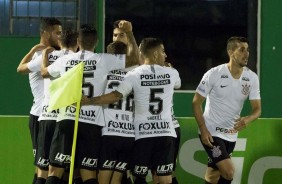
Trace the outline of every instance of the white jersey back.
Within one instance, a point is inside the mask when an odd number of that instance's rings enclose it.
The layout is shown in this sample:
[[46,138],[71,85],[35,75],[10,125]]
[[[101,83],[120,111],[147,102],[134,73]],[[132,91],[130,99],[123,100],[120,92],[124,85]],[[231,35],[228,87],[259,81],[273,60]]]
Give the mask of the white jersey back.
[[[72,68],[80,62],[84,62],[83,87],[83,94],[89,97],[99,96],[103,94],[105,89],[106,83],[107,74],[112,70],[117,69],[121,69],[125,67],[125,55],[99,54],[88,51],[83,50],[76,53],[67,55],[60,58],[48,67],[48,71],[51,76],[56,77],[64,74],[68,70]],[[94,124],[101,126],[105,126],[103,110],[101,106],[90,105],[90,106],[81,106],[79,121],[82,122]],[[75,115],[76,107],[71,105],[65,108],[61,109],[58,117],[58,121],[62,120],[67,119],[75,120]]]
[[[33,104],[30,111],[30,114],[37,116],[39,116],[41,111],[41,108],[43,100],[43,94],[44,88],[43,79],[40,71],[36,72],[30,72],[29,75],[29,81],[32,94],[34,99],[33,100]],[[33,56],[31,62],[36,58],[42,55],[42,51],[37,51]]]
[[[39,120],[57,120],[59,112],[59,110],[54,110],[50,112],[47,112],[47,110],[49,106],[50,95],[49,90],[49,86],[52,80],[52,78],[45,78],[44,81],[44,97],[41,114],[39,118]],[[70,50],[63,49],[59,51],[54,51],[48,54],[48,58],[49,64],[50,65],[56,61],[59,58],[65,55],[74,53],[74,52]]]
[[[102,130],[102,135],[110,135],[126,137],[135,137],[134,133],[133,116],[133,93],[132,93],[125,98],[113,104],[110,104],[104,107],[104,114],[106,125]],[[113,70],[108,74],[107,79],[107,83],[105,91],[105,94],[109,93],[115,90],[123,79],[125,75],[127,72],[123,70]]]
[[246,67],[244,67],[243,71],[239,79],[234,79],[231,74],[226,64],[223,64],[209,70],[203,77],[199,85],[196,90],[200,95],[207,98],[205,108],[204,115],[205,123],[212,136],[220,137],[221,138],[233,142],[237,140],[237,136],[238,132],[233,128],[235,120],[239,118],[245,100],[249,97],[250,100],[260,99],[259,81],[256,74]]
[[123,85],[128,87],[134,91],[134,117],[135,133],[136,139],[144,138],[148,137],[169,136],[176,137],[176,135],[172,121],[172,116],[171,112],[172,104],[172,99],[174,91],[174,88],[179,88],[181,84],[178,72],[174,69],[169,67],[163,67],[159,65],[142,65],[131,71],[127,73],[123,82],[117,89],[120,92],[124,94],[121,88],[123,88]]

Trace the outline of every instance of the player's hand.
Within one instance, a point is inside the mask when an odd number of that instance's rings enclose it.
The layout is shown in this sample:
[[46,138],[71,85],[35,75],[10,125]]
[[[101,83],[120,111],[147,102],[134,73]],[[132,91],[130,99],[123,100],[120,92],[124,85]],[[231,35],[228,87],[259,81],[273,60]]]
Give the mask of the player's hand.
[[170,67],[173,68],[172,64],[168,62],[164,62],[164,63],[166,67]]
[[238,131],[240,131],[246,128],[247,125],[245,120],[244,117],[240,117],[239,119],[235,120],[234,129]]
[[206,127],[202,127],[204,128],[200,128],[201,134],[201,139],[203,143],[204,144],[212,148],[213,146],[212,142],[213,143],[214,142],[212,136]]
[[125,20],[121,20],[118,25],[120,29],[122,29],[126,32],[132,32],[132,26],[131,22]]
[[49,46],[45,48],[42,52],[43,55],[48,54],[55,50],[55,48]]
[[82,95],[81,102],[81,106],[87,105],[91,105],[90,102],[90,98],[89,98],[86,96]]

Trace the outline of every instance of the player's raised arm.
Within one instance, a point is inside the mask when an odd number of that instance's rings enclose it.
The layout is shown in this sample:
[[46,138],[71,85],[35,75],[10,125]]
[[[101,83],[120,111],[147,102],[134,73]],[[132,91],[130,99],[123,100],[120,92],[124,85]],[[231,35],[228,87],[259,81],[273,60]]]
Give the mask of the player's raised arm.
[[31,49],[24,57],[19,64],[17,68],[17,72],[19,73],[26,74],[30,72],[31,72],[28,68],[27,64],[29,63],[27,62],[30,62],[32,58],[35,53],[36,52],[41,50],[45,48],[46,46],[42,44],[38,44],[31,48]]

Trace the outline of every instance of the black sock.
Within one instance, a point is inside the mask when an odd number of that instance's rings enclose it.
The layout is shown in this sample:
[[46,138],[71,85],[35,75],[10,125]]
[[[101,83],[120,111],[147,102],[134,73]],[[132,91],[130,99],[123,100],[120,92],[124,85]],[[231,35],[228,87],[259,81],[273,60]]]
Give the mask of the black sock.
[[64,180],[61,180],[60,184],[68,184],[68,181]]
[[134,181],[134,184],[147,184],[146,179],[142,177],[136,177]]
[[172,180],[172,184],[178,184],[178,182],[175,176],[174,178],[173,176]]
[[37,174],[35,172],[34,177],[32,183],[33,184],[35,184],[37,179]]
[[232,180],[228,180],[224,178],[221,176],[220,177],[218,183],[219,184],[231,184]]
[[77,177],[79,178],[76,178],[73,180],[74,184],[83,184],[82,178],[81,177]]
[[97,180],[95,179],[90,179],[83,182],[85,184],[98,184]]
[[45,178],[38,177],[36,180],[35,184],[45,184],[46,180]]
[[47,179],[45,184],[60,184],[61,180],[61,179],[55,176],[49,176]]

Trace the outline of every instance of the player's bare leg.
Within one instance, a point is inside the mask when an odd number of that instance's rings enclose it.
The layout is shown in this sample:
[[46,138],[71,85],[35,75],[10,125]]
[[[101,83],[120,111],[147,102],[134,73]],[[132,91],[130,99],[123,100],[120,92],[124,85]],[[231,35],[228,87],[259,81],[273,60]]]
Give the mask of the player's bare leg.
[[208,167],[206,170],[205,174],[205,178],[206,184],[217,184],[218,181],[220,176],[220,171],[217,169],[211,168],[213,167]]
[[109,170],[99,170],[98,177],[99,184],[108,184],[110,183],[113,171]]

